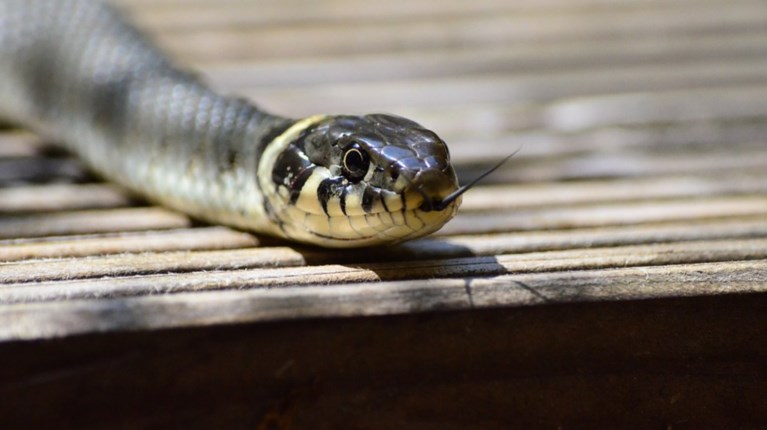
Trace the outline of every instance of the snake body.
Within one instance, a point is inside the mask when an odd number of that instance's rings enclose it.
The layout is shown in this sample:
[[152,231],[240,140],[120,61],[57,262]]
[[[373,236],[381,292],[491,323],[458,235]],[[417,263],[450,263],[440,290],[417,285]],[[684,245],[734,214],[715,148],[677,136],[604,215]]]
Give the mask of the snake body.
[[193,74],[178,67],[112,7],[92,0],[0,0],[0,118],[17,122],[58,140],[99,174],[155,202],[207,221],[327,247],[346,247],[388,244],[419,237],[437,230],[455,214],[460,203],[457,181],[445,143],[434,133],[409,120],[392,115],[318,115],[296,120],[267,113],[245,100],[216,93]]

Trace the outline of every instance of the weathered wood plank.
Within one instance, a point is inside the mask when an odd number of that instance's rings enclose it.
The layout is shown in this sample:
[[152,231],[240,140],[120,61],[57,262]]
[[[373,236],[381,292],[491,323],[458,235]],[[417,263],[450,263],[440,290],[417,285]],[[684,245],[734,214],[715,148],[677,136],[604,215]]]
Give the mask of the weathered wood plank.
[[462,76],[438,78],[427,80],[409,80],[356,83],[335,83],[326,85],[286,88],[236,88],[239,92],[278,112],[302,116],[320,111],[339,112],[354,112],[385,109],[405,105],[422,107],[474,103],[506,103],[510,105],[548,102],[570,97],[584,97],[598,94],[666,91],[680,88],[711,87],[764,86],[767,82],[767,61],[757,58],[731,64],[717,61],[690,64],[610,66],[542,73],[498,74],[479,76]]
[[250,290],[149,296],[116,300],[76,301],[0,306],[0,339],[37,339],[107,331],[149,329],[292,319],[387,315],[473,307],[520,306],[594,300],[623,300],[643,298],[738,294],[764,291],[767,284],[767,260],[611,269],[506,275],[488,279],[479,278],[408,281],[367,284]]
[[23,262],[0,264],[0,284],[35,281],[44,281],[126,276],[150,274],[167,274],[188,272],[232,270],[265,267],[287,267],[304,265],[305,261],[299,253],[287,247],[267,247],[247,249],[208,251],[145,252],[133,254],[99,257],[91,256],[77,259],[49,260],[27,260]]
[[74,257],[128,253],[181,251],[225,249],[241,248],[258,246],[259,242],[254,236],[224,227],[216,226],[190,229],[174,229],[154,231],[126,232],[122,231],[110,234],[90,235],[71,235],[67,236],[0,240],[0,262],[6,262],[35,259]]
[[749,196],[737,196],[715,197],[703,199],[680,199],[669,201],[653,201],[625,202],[614,204],[592,205],[584,207],[530,209],[513,211],[498,211],[474,213],[459,213],[454,220],[435,234],[439,236],[461,234],[481,234],[520,231],[545,230],[618,225],[629,225],[667,221],[700,220],[733,216],[761,216],[767,219],[767,196],[757,194]]
[[641,10],[628,14],[620,10],[591,13],[587,10],[581,14],[551,14],[544,19],[538,14],[505,13],[447,21],[439,18],[426,18],[416,21],[397,21],[388,23],[349,21],[340,26],[335,23],[306,23],[296,26],[274,27],[262,26],[163,32],[163,27],[151,28],[159,43],[181,58],[193,61],[217,61],[247,58],[266,58],[360,54],[374,52],[402,52],[451,48],[456,49],[493,44],[536,43],[566,39],[581,39],[638,38],[660,33],[671,36],[763,29],[767,18],[767,12],[759,2],[737,2],[724,9],[714,4],[702,4],[698,7],[678,6],[675,14],[664,8]]
[[674,121],[704,120],[713,121],[722,121],[734,118],[757,118],[767,116],[767,87],[744,87],[746,88],[708,89],[692,91],[681,90],[658,93],[621,94],[565,101],[549,108],[546,113],[547,125],[553,129],[569,131],[607,126],[638,125],[668,122],[670,118]]
[[129,208],[105,210],[90,210],[19,216],[0,217],[0,239],[5,239],[23,237],[38,237],[56,235],[94,233],[139,230],[165,229],[189,227],[192,223],[186,216],[156,207],[147,208]]
[[[568,8],[574,5],[579,5],[583,7],[592,8],[604,5],[616,5],[627,4],[626,0],[520,0],[515,3],[514,7],[537,9],[543,6],[547,8],[557,7]],[[161,9],[169,7],[204,7],[210,5],[210,0],[109,0],[113,3],[136,9],[153,9],[157,6]],[[265,4],[275,3],[284,5],[287,10],[301,9],[306,4],[300,0],[261,0]],[[379,6],[356,2],[352,0],[342,0],[333,2],[337,6],[343,5],[350,8],[356,8],[377,10]],[[248,7],[253,5],[250,0],[219,0],[216,4],[228,8]],[[405,0],[390,1],[391,5],[406,7],[425,7],[431,4],[429,0],[420,0],[412,2]],[[651,0],[642,3],[649,4],[670,4],[689,3],[696,4],[707,0]],[[497,4],[503,7],[507,7],[505,0],[482,0],[487,4]],[[632,1],[627,3],[631,5]]]
[[[767,405],[763,402],[766,299],[762,293],[694,298],[524,307],[515,309],[433,313],[370,318],[318,319],[255,324],[220,325],[216,327],[86,335],[43,341],[6,343],[3,357],[15,365],[0,368],[0,396],[9,401],[0,403],[0,414],[9,428],[109,428],[154,427],[249,428],[289,425],[294,429],[341,428],[391,429],[401,427],[452,430],[481,427],[490,430],[506,430],[511,423],[522,428],[588,427],[593,428],[753,428],[763,426]],[[128,306],[110,308],[109,316],[130,318],[128,309],[139,309],[131,300]],[[143,307],[158,317],[174,306]],[[38,410],[22,406],[46,405]]]
[[613,203],[634,201],[716,196],[767,193],[767,172],[763,174],[734,174],[722,175],[661,177],[657,176],[623,179],[575,181],[558,184],[557,187],[551,187],[550,183],[536,183],[506,184],[479,186],[464,196],[460,211],[465,212],[514,210],[536,207],[567,205],[581,205],[599,203]]
[[[715,262],[735,260],[767,259],[767,240],[750,240],[641,245],[599,249],[583,249],[519,255],[501,255],[489,257],[472,257],[455,259],[356,264],[352,266],[332,264],[326,265],[225,271],[220,269],[265,266],[279,263],[285,266],[304,264],[301,255],[287,249],[208,252],[155,256],[151,263],[138,264],[146,256],[102,257],[84,265],[53,262],[45,265],[32,262],[0,265],[0,282],[12,282],[0,285],[0,304],[42,301],[105,298],[227,289],[266,288],[381,281],[427,279],[457,278],[472,279],[516,273],[598,269],[622,267]],[[168,271],[164,274],[102,279],[102,277]],[[69,278],[94,278],[80,280],[64,281]],[[200,273],[182,273],[194,270],[205,271]],[[275,254],[273,259],[265,257],[270,252]],[[51,279],[59,282],[33,282]]]
[[[767,149],[748,149],[741,151],[733,151],[728,148],[712,151],[703,148],[692,153],[684,151],[661,151],[647,152],[639,150],[626,150],[613,153],[606,151],[572,155],[559,158],[532,158],[516,157],[496,171],[492,177],[493,182],[552,181],[635,177],[648,176],[681,175],[697,174],[702,175],[722,175],[739,172],[763,172],[767,161]],[[457,167],[460,175],[469,177],[476,176],[486,169],[486,165],[482,165],[470,172],[459,163]],[[474,155],[487,163],[498,158],[497,152],[493,159],[488,152]],[[497,143],[499,148],[506,148],[509,153],[520,146],[510,143],[502,145]],[[757,142],[755,146],[766,146]]]
[[[669,2],[655,1],[632,2],[599,0],[571,2],[559,0],[550,0],[534,2],[483,0],[468,4],[462,1],[450,0],[441,2],[439,10],[434,9],[433,3],[426,1],[399,1],[376,4],[360,2],[339,2],[310,4],[302,3],[288,4],[264,0],[255,5],[249,1],[228,1],[217,3],[193,1],[184,3],[184,9],[171,2],[146,3],[117,0],[117,4],[123,6],[136,20],[151,28],[161,28],[165,31],[174,31],[207,28],[227,28],[284,25],[309,21],[316,22],[346,22],[350,20],[381,21],[418,19],[440,17],[446,19],[476,14],[512,12],[517,13],[574,13],[587,11],[618,10],[627,14],[639,9],[660,9],[673,11],[685,7],[704,7],[709,5],[702,0]],[[292,13],[284,13],[287,7]]]
[[603,66],[623,66],[648,64],[669,65],[720,61],[737,62],[762,57],[767,49],[762,42],[767,35],[764,30],[727,33],[701,34],[694,38],[669,38],[661,34],[640,38],[609,38],[596,44],[590,40],[558,40],[542,45],[479,46],[469,50],[446,49],[407,53],[367,53],[342,57],[309,57],[266,59],[256,57],[252,59],[242,58],[227,62],[204,61],[192,64],[213,84],[224,88],[285,87],[320,85],[341,82],[364,82],[507,73],[512,74],[573,70]]
[[[765,125],[759,121],[758,113],[736,118],[695,121],[686,121],[671,117],[662,122],[646,123],[639,125],[604,124],[599,127],[566,131],[547,128],[548,108],[558,104],[554,102],[550,104],[523,104],[507,106],[502,103],[477,103],[423,108],[402,106],[390,110],[417,119],[429,128],[443,130],[447,140],[459,147],[472,144],[477,145],[485,152],[489,151],[485,146],[487,141],[506,141],[523,143],[538,154],[561,155],[607,147],[607,142],[613,142],[613,149],[637,147],[645,149],[706,147],[719,146],[725,141],[733,145],[741,145],[760,140],[764,134]],[[705,112],[709,107],[704,105],[699,108]]]
[[14,130],[0,130],[0,158],[11,158],[28,157],[40,154],[41,144],[40,138],[29,132]]
[[0,214],[62,211],[84,209],[125,207],[133,203],[132,199],[123,191],[114,186],[106,184],[51,184],[47,185],[23,186],[0,189]]
[[457,235],[447,236],[441,239],[428,239],[417,243],[402,245],[414,256],[421,253],[428,253],[447,256],[465,256],[467,249],[475,255],[486,255],[608,246],[617,246],[633,244],[666,243],[680,241],[724,239],[757,238],[767,236],[767,226],[763,215],[752,217],[741,217],[705,220],[695,220],[638,225],[571,229],[565,230],[511,232],[464,236]]

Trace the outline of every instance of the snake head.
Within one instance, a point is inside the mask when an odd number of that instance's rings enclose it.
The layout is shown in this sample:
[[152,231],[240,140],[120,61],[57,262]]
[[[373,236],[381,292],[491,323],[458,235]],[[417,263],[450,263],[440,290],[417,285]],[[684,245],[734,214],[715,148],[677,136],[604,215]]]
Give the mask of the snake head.
[[[270,200],[271,211],[287,237],[325,246],[348,247],[397,243],[434,232],[454,216],[461,202],[457,178],[451,163],[447,146],[436,134],[407,119],[390,115],[374,114],[362,116],[313,117],[298,123],[279,137],[282,150],[273,156],[271,166],[262,165],[272,174],[267,181],[274,189],[276,198]],[[263,157],[262,163],[269,162],[268,157]]]

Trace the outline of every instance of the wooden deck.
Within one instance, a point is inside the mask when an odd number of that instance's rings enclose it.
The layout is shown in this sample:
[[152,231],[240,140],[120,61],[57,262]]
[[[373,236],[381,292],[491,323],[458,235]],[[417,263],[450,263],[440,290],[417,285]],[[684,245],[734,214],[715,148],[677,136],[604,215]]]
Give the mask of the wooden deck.
[[749,428],[767,426],[767,22],[767,5],[761,0],[409,0],[371,1],[119,0],[119,4],[181,62],[191,65],[222,91],[252,98],[265,108],[287,115],[381,111],[412,117],[447,139],[461,179],[468,181],[500,157],[520,147],[518,156],[465,197],[459,216],[432,237],[392,248],[348,252],[319,250],[197,222],[136,199],[93,177],[76,161],[25,130],[0,130],[0,428],[251,428],[264,429]]

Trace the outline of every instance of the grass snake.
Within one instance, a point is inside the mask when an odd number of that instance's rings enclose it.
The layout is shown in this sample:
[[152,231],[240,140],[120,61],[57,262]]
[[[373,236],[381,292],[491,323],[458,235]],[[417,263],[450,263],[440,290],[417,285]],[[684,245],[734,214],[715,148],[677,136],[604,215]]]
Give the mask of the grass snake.
[[460,188],[445,143],[434,133],[411,121],[394,115],[318,115],[296,120],[267,113],[244,99],[217,94],[198,77],[176,65],[122,17],[115,7],[90,0],[0,0],[0,118],[16,122],[55,139],[80,157],[95,172],[148,199],[203,220],[326,247],[352,247],[395,243],[426,235],[438,229],[455,215],[466,187]]

